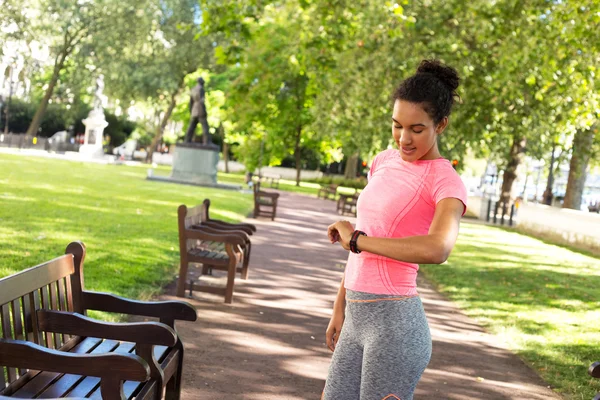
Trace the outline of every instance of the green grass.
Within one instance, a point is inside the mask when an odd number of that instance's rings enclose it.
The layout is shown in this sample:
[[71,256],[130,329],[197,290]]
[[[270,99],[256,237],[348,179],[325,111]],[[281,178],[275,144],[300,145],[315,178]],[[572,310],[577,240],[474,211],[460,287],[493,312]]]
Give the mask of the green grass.
[[121,165],[105,165],[0,154],[0,278],[63,254],[66,246],[70,241],[81,240],[86,244],[85,283],[89,290],[107,291],[132,298],[148,298],[156,294],[177,273],[179,256],[177,224],[177,208],[180,204],[197,205],[207,198],[211,199],[211,217],[232,221],[242,220],[252,209],[252,197],[238,192],[156,182],[144,180],[148,166],[132,167]]
[[565,248],[548,244],[536,239],[502,229],[475,224],[463,223],[459,240],[449,261],[442,265],[423,265],[421,271],[441,291],[498,337],[520,356],[559,392],[571,399],[591,399],[600,389],[600,384],[587,375],[587,369],[592,362],[600,360],[600,260]]

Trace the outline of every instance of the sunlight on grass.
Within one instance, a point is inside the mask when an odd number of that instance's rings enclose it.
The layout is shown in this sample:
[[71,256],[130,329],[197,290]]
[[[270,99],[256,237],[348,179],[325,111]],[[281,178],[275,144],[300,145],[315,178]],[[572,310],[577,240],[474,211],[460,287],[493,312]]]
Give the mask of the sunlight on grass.
[[179,204],[198,205],[206,198],[211,198],[211,216],[229,221],[239,221],[245,218],[252,209],[252,196],[238,192],[146,181],[146,168],[118,165],[103,165],[0,154],[0,277],[11,274],[61,255],[70,241],[81,240],[86,244],[88,252],[85,265],[86,289],[106,291],[129,297],[146,299],[159,292],[164,285],[172,280],[178,269],[179,255],[177,224],[177,208]]
[[510,348],[525,359],[534,369],[558,391],[573,399],[590,399],[600,388],[600,384],[591,381],[586,372],[591,363],[600,359],[600,347],[598,343],[598,332],[600,328],[600,260],[557,246],[547,244],[530,237],[492,227],[463,223],[459,240],[448,262],[442,265],[422,265],[421,272],[472,317],[476,319]]

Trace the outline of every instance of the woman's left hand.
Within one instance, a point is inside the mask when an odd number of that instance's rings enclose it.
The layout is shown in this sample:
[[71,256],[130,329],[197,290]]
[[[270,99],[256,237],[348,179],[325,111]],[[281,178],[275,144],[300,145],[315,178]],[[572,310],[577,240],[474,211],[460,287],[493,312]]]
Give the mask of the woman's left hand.
[[350,222],[342,220],[344,221],[339,221],[333,224],[328,227],[328,236],[332,244],[339,241],[343,248],[347,250],[350,250],[349,242],[354,231],[354,228]]

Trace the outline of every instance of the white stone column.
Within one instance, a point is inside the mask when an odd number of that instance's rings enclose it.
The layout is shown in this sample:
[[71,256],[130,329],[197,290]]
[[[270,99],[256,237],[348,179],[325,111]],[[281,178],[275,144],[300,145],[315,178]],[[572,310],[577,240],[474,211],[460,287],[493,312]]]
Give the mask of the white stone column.
[[103,132],[108,123],[105,119],[104,112],[100,109],[93,109],[89,114],[87,118],[82,121],[86,128],[85,133],[84,144],[80,147],[79,152],[88,156],[95,157],[101,157],[104,155],[103,148]]

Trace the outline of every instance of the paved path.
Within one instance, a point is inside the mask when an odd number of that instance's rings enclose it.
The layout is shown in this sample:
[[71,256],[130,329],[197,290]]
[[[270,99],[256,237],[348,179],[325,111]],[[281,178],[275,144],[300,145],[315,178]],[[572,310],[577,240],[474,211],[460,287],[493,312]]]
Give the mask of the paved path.
[[[183,399],[303,400],[320,398],[331,355],[324,345],[324,335],[347,255],[339,246],[329,244],[325,234],[327,225],[338,219],[333,202],[282,192],[276,220],[272,222],[266,219],[248,220],[257,225],[258,231],[253,238],[253,249],[249,281],[236,280],[234,305],[225,305],[220,297],[196,292],[190,301],[198,308],[198,322],[177,325],[186,347]],[[505,350],[489,335],[436,292],[425,282],[420,282],[420,292],[425,306],[433,337],[433,358],[417,389],[415,400],[436,399],[559,399],[539,377],[515,356]],[[175,299],[170,295],[164,295],[165,299]]]

